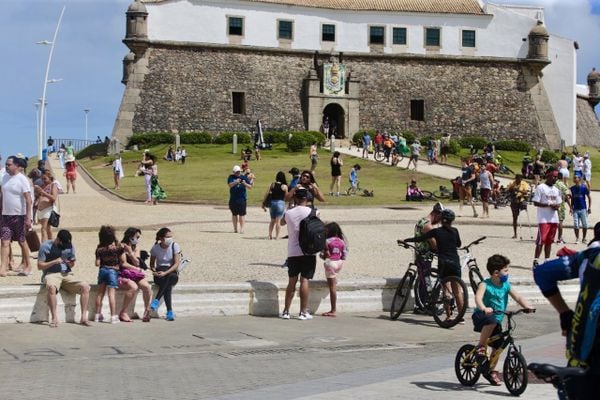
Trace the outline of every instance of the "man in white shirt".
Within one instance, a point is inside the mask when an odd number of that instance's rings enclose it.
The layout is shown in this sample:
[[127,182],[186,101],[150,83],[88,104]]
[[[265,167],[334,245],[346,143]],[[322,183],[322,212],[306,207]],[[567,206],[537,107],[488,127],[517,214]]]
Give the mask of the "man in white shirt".
[[554,240],[559,224],[558,211],[563,200],[559,189],[555,186],[558,176],[558,171],[552,168],[546,172],[546,181],[538,185],[535,190],[533,198],[533,204],[537,207],[538,235],[536,240],[536,244],[534,262],[534,269],[537,265],[543,247],[545,259],[550,258],[552,244]]
[[578,154],[580,153],[575,153],[574,152],[572,164],[573,162],[573,168],[574,176],[578,176],[583,179],[583,157]]
[[287,260],[289,281],[286,290],[285,307],[279,318],[290,319],[289,309],[295,293],[295,288],[300,275],[300,309],[299,320],[310,320],[312,317],[308,310],[309,286],[309,280],[313,278],[316,266],[316,255],[305,255],[300,247],[299,240],[300,222],[311,213],[312,209],[307,204],[308,190],[301,187],[295,190],[294,197],[295,207],[287,211],[284,216],[281,223],[283,225],[287,225],[288,233],[288,258]]
[[592,167],[592,163],[589,157],[589,153],[586,152],[583,157],[583,164],[582,169],[583,177],[584,181],[588,187],[589,190],[591,190],[591,179]]
[[[13,156],[9,156],[6,161],[6,175],[2,178],[1,185],[1,198],[2,210],[0,224],[1,255],[0,272],[0,277],[6,276],[8,268],[10,244],[11,240],[18,242],[22,250],[23,260],[29,261],[29,250],[25,242],[25,233],[32,228],[32,205],[31,188],[27,179],[24,175],[19,172],[21,168],[26,168],[26,160]],[[27,275],[31,274],[31,265],[27,262],[19,273],[22,275]]]

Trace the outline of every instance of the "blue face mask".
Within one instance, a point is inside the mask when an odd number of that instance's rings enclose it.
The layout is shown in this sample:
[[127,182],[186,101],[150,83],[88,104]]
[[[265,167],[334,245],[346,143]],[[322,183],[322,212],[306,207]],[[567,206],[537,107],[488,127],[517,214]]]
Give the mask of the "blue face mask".
[[508,281],[509,277],[508,273],[507,275],[500,275],[500,279],[499,277],[501,283],[504,283]]

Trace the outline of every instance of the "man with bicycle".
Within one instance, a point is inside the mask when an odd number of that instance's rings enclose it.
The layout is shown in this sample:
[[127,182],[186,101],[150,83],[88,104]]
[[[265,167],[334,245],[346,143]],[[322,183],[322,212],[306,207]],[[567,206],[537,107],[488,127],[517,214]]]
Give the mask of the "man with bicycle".
[[[577,400],[597,399],[598,383],[600,376],[600,335],[598,330],[600,323],[600,246],[591,246],[586,249],[570,256],[561,257],[538,265],[533,272],[535,281],[543,294],[560,315],[560,324],[562,335],[567,337],[567,358],[569,367],[579,367],[585,369],[585,375],[580,377],[571,377],[564,385],[570,400]],[[574,311],[567,305],[557,285],[559,281],[573,279],[580,278],[580,292]]]
[[[419,287],[423,290],[427,290],[430,289],[431,284],[429,279],[433,254],[433,249],[436,249],[436,243],[434,238],[431,238],[426,241],[414,243],[416,247],[415,254],[415,265],[417,266],[419,279],[424,279],[426,284]],[[414,236],[419,237],[432,230],[434,226],[440,224],[442,212],[444,210],[444,206],[438,202],[434,206],[430,213],[426,216],[420,219],[416,224],[414,228]],[[415,304],[414,313],[419,314],[425,314],[428,312]],[[427,293],[421,293],[423,298],[427,297]]]

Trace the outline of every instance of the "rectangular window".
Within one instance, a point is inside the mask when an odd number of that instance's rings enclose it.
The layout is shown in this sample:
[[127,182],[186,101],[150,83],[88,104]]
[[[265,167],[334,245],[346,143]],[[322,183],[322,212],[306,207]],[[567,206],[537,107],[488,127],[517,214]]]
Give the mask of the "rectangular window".
[[369,44],[373,44],[382,45],[385,43],[385,28],[382,26],[371,26],[369,32]]
[[407,43],[407,32],[406,28],[393,28],[393,44],[396,45],[406,45]]
[[329,24],[323,24],[322,27],[322,41],[327,42],[335,42],[335,25]]
[[293,22],[291,21],[287,21],[281,20],[277,22],[279,22],[278,31],[278,38],[281,39],[285,39],[290,40],[292,39],[293,27]]
[[411,100],[411,105],[410,116],[411,120],[418,121],[424,121],[424,100]]
[[440,29],[438,28],[426,28],[425,31],[425,45],[431,47],[440,47]]
[[243,18],[239,17],[228,17],[228,33],[229,35],[238,36],[243,36]]
[[476,38],[475,31],[473,30],[463,30],[462,33],[462,47],[468,47],[472,48],[476,47]]
[[245,93],[243,92],[232,92],[232,112],[235,114],[245,114]]

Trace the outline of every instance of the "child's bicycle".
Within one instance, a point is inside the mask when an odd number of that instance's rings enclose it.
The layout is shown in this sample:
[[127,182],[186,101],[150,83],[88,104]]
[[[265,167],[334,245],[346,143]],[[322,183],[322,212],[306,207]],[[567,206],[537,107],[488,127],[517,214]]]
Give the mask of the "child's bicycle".
[[[450,328],[462,321],[468,305],[468,293],[466,285],[458,276],[450,276],[440,279],[436,268],[432,268],[429,277],[421,277],[415,282],[418,271],[416,265],[411,261],[404,276],[399,283],[393,298],[390,309],[390,316],[392,320],[396,320],[404,310],[414,283],[415,302],[424,308],[431,314],[438,325],[443,328]],[[411,248],[416,250],[416,247],[401,240],[398,240],[398,245],[407,249]],[[423,283],[427,285],[427,288],[422,288]],[[462,303],[463,307],[458,307],[458,303]]]
[[555,388],[557,388],[559,400],[574,400],[568,394],[566,387],[566,385],[571,378],[582,377],[587,373],[583,368],[575,367],[560,367],[549,364],[530,363],[528,367],[535,375],[539,379],[543,380],[548,383],[552,383]]
[[492,359],[481,357],[477,355],[477,346],[472,344],[465,344],[458,351],[455,358],[455,372],[458,379],[461,384],[467,386],[472,386],[476,383],[482,374],[487,380],[491,381],[489,364],[496,364],[504,351],[508,346],[508,352],[503,365],[503,374],[504,382],[509,392],[513,395],[518,396],[524,392],[528,383],[528,377],[527,364],[519,346],[515,345],[512,332],[516,326],[513,321],[514,316],[523,312],[527,313],[535,312],[535,309],[520,309],[516,311],[494,311],[494,313],[507,315],[507,328],[499,334],[493,336],[488,339],[487,346],[499,339],[499,345]]
[[484,236],[457,250],[464,251],[466,252],[461,255],[460,259],[461,265],[461,269],[467,267],[468,271],[469,282],[474,294],[476,293],[479,284],[484,280],[475,258],[472,254],[470,250],[471,247],[477,245],[487,238]]

